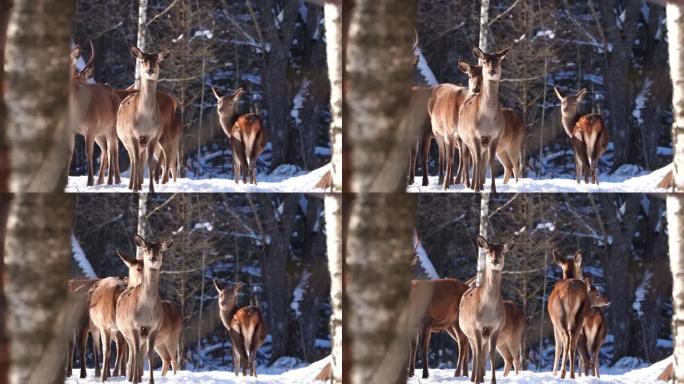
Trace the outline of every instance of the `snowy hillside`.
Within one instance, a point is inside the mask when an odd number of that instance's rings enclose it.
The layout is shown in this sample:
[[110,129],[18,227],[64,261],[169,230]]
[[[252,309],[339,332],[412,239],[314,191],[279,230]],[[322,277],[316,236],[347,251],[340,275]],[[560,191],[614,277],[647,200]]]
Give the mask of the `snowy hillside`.
[[[667,365],[671,362],[671,358],[669,358],[644,368],[627,371],[602,367],[600,373],[602,377],[598,378],[591,376],[587,377],[583,376],[576,379],[574,382],[579,383],[591,383],[595,384],[602,383],[649,384],[655,383],[656,379]],[[497,382],[504,383],[529,384],[547,384],[568,382],[567,377],[564,381],[557,376],[555,378],[550,371],[539,372],[531,371],[523,371],[516,375],[512,372],[508,377],[503,377],[503,370],[497,370]],[[450,382],[465,383],[469,382],[469,378],[454,378],[454,369],[430,369],[430,379],[425,379],[414,377],[408,381],[409,384],[444,383]],[[485,382],[489,382],[491,378],[491,371],[487,370],[485,376]],[[416,375],[420,376],[421,369],[416,369]]]
[[[315,377],[328,362],[330,358],[326,358],[305,367],[286,371],[279,369],[270,369],[266,367],[257,367],[258,378],[240,376],[236,377],[233,371],[203,371],[199,372],[183,371],[179,371],[175,376],[172,372],[163,378],[161,376],[161,370],[155,370],[155,381],[170,384],[191,384],[200,383],[204,384],[233,383],[275,383],[279,384],[292,383],[321,383],[323,382],[314,380]],[[88,368],[88,376],[86,379],[74,378],[67,378],[65,384],[73,384],[100,383],[100,380],[94,376],[94,370]],[[123,377],[117,378],[109,378],[106,382],[117,383],[127,383],[128,381]],[[143,382],[148,382],[149,378],[149,371],[145,370],[143,378]]]

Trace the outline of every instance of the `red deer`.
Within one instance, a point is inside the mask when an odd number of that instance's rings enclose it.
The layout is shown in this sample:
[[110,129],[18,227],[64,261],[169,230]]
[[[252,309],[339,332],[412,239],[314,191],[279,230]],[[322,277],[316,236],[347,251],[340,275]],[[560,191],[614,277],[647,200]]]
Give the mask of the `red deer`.
[[88,293],[89,290],[99,279],[69,279],[69,295],[75,305],[75,309],[79,314],[73,330],[73,335],[69,338],[67,354],[66,377],[72,376],[73,362],[73,355],[75,346],[78,345],[79,350],[80,372],[80,378],[86,378],[86,350],[88,335],[90,332],[93,337],[93,344],[96,375],[99,375],[100,368],[98,362],[97,357],[99,353],[99,346],[96,341],[97,333],[97,329],[92,327],[89,316]]
[[[178,357],[181,333],[182,331],[182,317],[180,311],[169,301],[161,300],[162,312],[162,318],[161,322],[155,343],[155,350],[162,360],[162,376],[165,376],[168,370],[171,366],[175,375],[177,373],[179,357]],[[143,281],[144,260],[130,257],[117,250],[117,254],[127,266],[129,270],[128,283],[129,288],[137,286]]]
[[575,353],[578,339],[584,323],[584,319],[589,310],[589,300],[585,283],[582,279],[581,269],[582,255],[579,251],[575,254],[572,260],[561,259],[555,249],[553,253],[554,261],[563,269],[563,279],[558,281],[550,295],[547,307],[554,330],[555,346],[555,353],[553,371],[554,377],[557,371],[560,352],[562,347],[561,379],[566,377],[566,360],[570,360],[570,378],[575,378]]
[[268,328],[259,308],[254,306],[237,307],[237,296],[245,284],[238,282],[230,289],[221,289],[215,279],[213,281],[215,287],[218,292],[219,312],[223,325],[230,333],[233,352],[233,363],[236,376],[238,376],[240,367],[242,367],[243,376],[247,376],[247,370],[249,370],[251,376],[256,377],[256,351],[263,343],[268,333]]
[[484,381],[486,355],[488,351],[492,368],[492,383],[496,383],[494,364],[495,354],[499,336],[506,319],[506,312],[501,293],[501,278],[506,255],[514,247],[515,241],[511,240],[503,244],[490,243],[483,237],[478,234],[477,241],[478,246],[484,249],[486,254],[486,264],[482,284],[466,291],[461,300],[459,314],[459,324],[462,330],[467,337],[473,354],[473,364],[471,382],[480,383]]
[[159,64],[170,54],[167,48],[156,54],[145,53],[132,45],[131,53],[139,63],[141,70],[141,86],[139,92],[130,94],[122,101],[117,114],[116,123],[116,132],[126,148],[131,159],[129,189],[136,191],[141,190],[144,176],[144,167],[147,162],[150,176],[149,192],[154,192],[154,172],[156,168],[156,161],[154,155],[156,147],[162,132],[163,123],[160,104],[157,100],[157,82],[159,74]]
[[[119,297],[126,288],[127,282],[117,277],[109,277],[100,280],[91,287],[90,294],[90,303],[89,314],[92,323],[97,330],[97,334],[101,337],[102,353],[102,369],[100,377],[103,382],[109,377],[124,374],[125,368],[124,360],[125,350],[125,343],[117,328],[116,321],[116,304]],[[114,373],[112,374],[110,370],[110,346],[113,339],[116,344],[116,359]]]
[[587,277],[584,280],[586,287],[591,308],[585,317],[582,332],[579,338],[577,347],[582,365],[582,369],[588,377],[591,370],[593,375],[600,378],[599,369],[600,364],[599,355],[600,349],[605,340],[607,333],[606,321],[601,308],[610,305],[608,297],[593,286],[591,279]]
[[[93,157],[94,143],[98,144],[102,153],[102,157],[97,184],[102,184],[104,180],[105,169],[108,173],[107,184],[120,183],[120,175],[118,167],[118,142],[116,132],[116,113],[120,103],[120,99],[110,86],[105,84],[89,84],[85,82],[88,77],[92,77],[93,69],[92,65],[95,55],[91,41],[91,57],[82,71],[78,72],[75,66],[75,62],[81,54],[81,49],[78,45],[71,51],[71,55],[70,112],[74,119],[73,129],[76,133],[84,136],[86,145],[86,156],[88,164],[88,176],[87,185],[91,187],[94,183]],[[73,140],[70,147],[73,154]]]
[[501,63],[510,49],[510,47],[493,54],[486,53],[476,47],[472,50],[482,68],[482,88],[480,93],[472,95],[463,104],[460,109],[459,115],[458,135],[468,149],[473,163],[473,180],[472,184],[475,191],[481,191],[484,185],[486,163],[489,162],[490,170],[492,176],[491,191],[496,192],[494,172],[494,158],[497,151],[498,141],[505,124],[504,116],[499,99],[499,83],[501,75]]
[[446,331],[458,345],[459,352],[455,376],[467,376],[467,358],[468,350],[467,339],[459,327],[459,305],[464,292],[468,289],[467,285],[457,279],[437,279],[435,280],[412,280],[411,285],[411,307],[414,312],[418,312],[422,307],[418,301],[428,301],[427,307],[418,321],[418,333],[410,340],[409,377],[414,376],[416,354],[419,340],[422,348],[423,378],[429,378],[428,365],[428,352],[431,333]]
[[576,178],[578,185],[583,175],[586,184],[589,184],[589,176],[591,175],[592,183],[599,185],[597,171],[599,158],[606,151],[609,140],[609,134],[607,129],[604,124],[602,117],[598,114],[587,114],[580,117],[578,113],[578,108],[579,104],[587,94],[586,88],[579,91],[574,95],[563,97],[556,87],[553,88],[557,96],[561,101],[561,107],[562,123],[567,135],[570,139],[575,154]]
[[502,108],[505,124],[497,146],[497,156],[504,168],[504,178],[503,183],[507,184],[512,174],[517,182],[521,174],[521,160],[522,144],[525,134],[524,124],[521,117],[513,109],[507,108]]
[[512,301],[503,301],[506,315],[504,324],[500,332],[497,342],[497,349],[499,353],[503,358],[505,363],[503,376],[506,377],[509,373],[513,366],[517,375],[521,368],[522,339],[525,328],[525,321],[523,313]]
[[243,183],[247,184],[247,180],[256,185],[256,166],[258,157],[263,151],[268,141],[268,133],[263,126],[260,116],[254,113],[250,113],[238,115],[235,110],[235,103],[245,91],[240,88],[230,95],[226,96],[221,96],[216,88],[212,87],[212,91],[217,99],[217,111],[221,127],[229,139],[231,144],[236,185],[239,181],[241,173],[244,169]]
[[[135,384],[142,381],[144,353],[147,353],[148,361],[153,361],[156,338],[162,321],[162,307],[159,295],[159,277],[164,253],[173,243],[173,239],[169,238],[159,243],[148,242],[139,235],[135,235],[135,244],[142,249],[144,263],[141,283],[135,287],[129,288],[121,294],[117,302],[116,311],[116,327],[123,335],[128,345],[129,355],[129,366],[128,379]],[[154,383],[153,370],[150,368],[150,383]]]
[[[409,165],[407,182],[409,186],[414,183],[416,163],[419,150],[421,155],[423,175],[422,180],[422,185],[427,186],[429,182],[428,177],[428,160],[429,150],[433,134],[429,115],[427,110],[429,98],[431,97],[433,87],[417,86],[413,86],[411,92],[411,97],[407,119],[409,119],[408,124],[412,127],[420,127],[417,133],[414,143],[409,146]],[[415,52],[419,44],[418,33],[414,30],[415,36],[414,43],[412,49],[414,53],[414,59],[413,68],[417,68],[420,58]],[[439,182],[442,182],[443,177],[440,158],[439,177]],[[437,145],[442,145],[439,141]]]

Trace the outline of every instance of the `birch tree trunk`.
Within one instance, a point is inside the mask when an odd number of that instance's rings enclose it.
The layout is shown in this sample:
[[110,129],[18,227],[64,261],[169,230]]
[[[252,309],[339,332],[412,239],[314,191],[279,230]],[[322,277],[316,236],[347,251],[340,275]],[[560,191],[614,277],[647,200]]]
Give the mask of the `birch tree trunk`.
[[[667,206],[670,264],[673,276],[673,319],[672,323],[674,344],[674,352],[673,375],[676,383],[684,383],[684,196],[677,194],[672,194],[667,196]],[[674,163],[673,172],[675,187],[680,190],[684,187],[684,42],[684,5],[667,4],[666,13],[669,47],[669,59],[673,88],[673,126],[672,130],[674,153]]]
[[331,284],[331,317],[330,321],[332,346],[331,350],[332,364],[332,384],[342,384],[342,337],[343,313],[342,309],[343,287],[342,246],[342,199],[340,195],[327,194],[325,198],[325,216],[326,226],[328,266],[330,274]]
[[[146,32],[147,16],[148,0],[139,0],[138,9],[138,23],[137,42],[137,46],[140,50],[145,51],[146,49]],[[135,78],[135,87],[138,88],[140,87],[140,70],[136,59]],[[190,36],[185,36],[186,41]]]
[[9,355],[9,340],[6,326],[7,320],[7,304],[4,292],[4,278],[5,274],[4,267],[4,249],[6,230],[6,225],[10,207],[11,195],[7,193],[0,193],[0,384],[7,384],[9,378],[8,373],[10,364]]
[[481,0],[480,11],[480,25],[479,44],[479,48],[486,52],[489,52],[489,25],[488,27],[489,20],[489,16],[490,0]]
[[[147,214],[147,205],[148,193],[138,193],[138,211],[137,218],[138,216],[137,227],[137,234],[138,234],[147,240],[148,235]],[[136,247],[136,259],[143,259],[143,251],[141,247]]]
[[68,123],[69,54],[75,2],[59,0],[16,0],[9,24],[5,62],[7,75],[10,86],[5,95],[7,106],[8,128],[11,150],[11,174],[10,189],[14,191],[43,193],[63,190],[66,182],[69,156],[69,142],[74,139]]
[[[7,132],[7,115],[4,97],[0,99],[0,193],[9,192],[10,174],[11,163],[10,162],[10,151]],[[0,89],[5,89],[5,68],[4,64],[5,60],[4,55],[7,37],[7,29],[12,7],[12,0],[0,0],[0,52],[2,52],[0,63]],[[0,384],[3,384],[2,374],[0,374]],[[0,333],[3,331],[0,328]]]
[[[484,192],[480,194],[480,217],[479,234],[489,240],[489,233],[488,229],[489,207],[490,194],[488,192]],[[477,285],[481,284],[485,268],[486,260],[486,254],[484,250],[478,247],[477,274]]]
[[342,106],[343,102],[342,93],[342,19],[341,4],[337,3],[326,3],[324,7],[324,13],[326,40],[326,47],[328,71],[330,82],[330,93],[331,115],[330,135],[332,151],[332,192],[342,192],[343,179],[342,178],[342,125]]
[[9,311],[8,330],[10,337],[10,383],[52,383],[63,378],[64,350],[67,338],[67,326],[73,320],[67,305],[67,282],[71,268],[71,242],[72,198],[65,194],[19,194],[14,197],[7,226],[7,236],[5,245],[7,286],[6,291]]

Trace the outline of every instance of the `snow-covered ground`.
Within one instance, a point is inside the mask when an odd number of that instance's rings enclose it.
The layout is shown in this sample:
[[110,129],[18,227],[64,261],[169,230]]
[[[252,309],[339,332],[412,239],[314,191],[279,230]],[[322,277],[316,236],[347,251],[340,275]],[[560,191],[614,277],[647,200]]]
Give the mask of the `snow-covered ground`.
[[[235,376],[234,372],[226,371],[201,371],[197,372],[187,371],[180,371],[175,375],[171,372],[165,377],[161,377],[161,370],[155,370],[155,382],[162,384],[195,384],[199,383],[206,384],[231,383],[274,383],[278,384],[305,383],[323,383],[320,381],[315,381],[314,378],[328,362],[330,358],[326,358],[302,368],[285,371],[281,368],[277,368],[257,367],[258,378],[239,376]],[[87,379],[73,378],[66,378],[65,384],[75,384],[100,383],[100,380],[94,376],[94,369],[87,369]],[[116,378],[109,378],[106,382],[117,383],[129,383],[123,376]],[[149,382],[149,371],[145,370],[143,377],[143,383]],[[79,371],[75,369],[74,371],[77,375]]]
[[[538,179],[524,178],[516,182],[512,178],[507,185],[503,185],[503,177],[501,176],[496,179],[497,192],[525,192],[529,193],[540,192],[552,192],[556,193],[573,192],[629,192],[636,193],[665,192],[665,189],[657,188],[657,185],[672,167],[666,166],[651,173],[634,175],[617,172],[613,174],[599,174],[599,185],[581,183],[577,184],[574,177]],[[416,177],[416,182],[407,188],[407,192],[444,192],[442,188],[438,183],[438,176],[429,176],[429,186],[421,186],[422,174]],[[448,192],[472,192],[472,190],[460,185],[451,185]],[[485,192],[490,190],[491,178],[486,177]]]
[[[240,183],[236,184],[232,178],[212,178],[198,179],[180,178],[176,182],[170,181],[165,185],[155,184],[155,192],[180,192],[184,193],[199,192],[215,192],[219,193],[232,192],[324,192],[322,188],[315,188],[316,184],[331,167],[327,165],[308,173],[299,171],[288,173],[284,170],[278,172],[274,171],[271,175],[263,173],[257,175],[257,185]],[[130,192],[128,185],[129,180],[126,174],[122,174],[122,183],[115,185],[103,185],[87,186],[87,176],[69,176],[66,192],[75,192],[79,193],[88,192]],[[149,178],[145,177],[143,185],[143,192],[148,192]]]
[[[662,372],[667,365],[671,362],[671,358],[669,358],[644,368],[631,370],[602,367],[600,371],[601,377],[597,378],[592,376],[587,377],[585,376],[579,377],[573,382],[580,383],[595,383],[648,384],[657,383],[656,379]],[[550,371],[537,372],[535,371],[522,371],[517,375],[513,372],[507,377],[503,377],[503,370],[497,370],[496,376],[497,383],[534,384],[567,383],[569,379],[560,379],[558,376],[554,377]],[[417,377],[411,378],[408,382],[409,384],[444,383],[466,383],[470,380],[464,377],[460,378],[454,378],[454,369],[429,369],[430,378],[426,379],[420,378],[422,370],[418,369],[415,371]],[[487,369],[484,380],[486,384],[491,381],[491,371]]]

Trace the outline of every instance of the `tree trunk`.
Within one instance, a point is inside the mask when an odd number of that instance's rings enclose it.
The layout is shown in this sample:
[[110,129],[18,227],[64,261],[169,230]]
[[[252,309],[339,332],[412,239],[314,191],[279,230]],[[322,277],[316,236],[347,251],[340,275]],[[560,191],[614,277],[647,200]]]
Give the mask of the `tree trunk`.
[[8,135],[11,147],[12,178],[10,188],[15,191],[28,192],[42,192],[63,191],[67,178],[67,165],[69,158],[69,143],[74,137],[68,123],[69,54],[75,2],[59,0],[21,1],[17,0],[10,21],[6,51],[6,72],[11,85],[5,94],[8,116]]
[[342,92],[342,19],[341,6],[333,3],[326,3],[324,9],[328,74],[330,81],[330,94],[331,116],[330,136],[332,152],[332,192],[341,192],[343,183],[342,178],[342,105],[343,103]]
[[[489,207],[490,193],[484,192],[480,194],[480,215],[479,234],[489,240],[489,233],[488,229],[489,225]],[[485,250],[478,247],[477,272],[477,284],[480,285],[482,281],[486,263],[486,255]]]
[[0,193],[0,384],[8,384],[10,363],[9,354],[9,337],[6,326],[8,314],[6,300],[4,293],[4,279],[5,273],[4,268],[4,249],[6,230],[6,225],[10,207],[11,195],[7,193]]
[[[139,0],[138,9],[138,21],[137,42],[137,46],[140,50],[145,51],[146,49],[146,30],[147,16],[148,0]],[[135,87],[140,89],[140,69],[136,59],[135,76]],[[186,41],[190,36],[185,36]]]
[[8,334],[12,335],[10,359],[10,377],[12,383],[52,383],[63,378],[64,353],[67,337],[67,327],[73,320],[67,304],[67,281],[71,268],[71,242],[72,198],[65,194],[19,194],[14,197],[7,226],[7,237],[5,245],[7,286],[6,291],[9,311]]
[[479,44],[479,48],[486,52],[490,51],[489,50],[489,25],[488,27],[489,20],[489,16],[490,0],[481,0],[480,11],[480,23]]
[[[673,277],[673,318],[672,322],[674,345],[674,357],[673,372],[676,383],[684,383],[684,240],[684,197],[674,194],[667,197],[667,202],[670,264]],[[666,10],[667,25],[669,45],[669,55],[670,69],[673,86],[673,126],[672,131],[674,147],[674,180],[676,188],[680,190],[684,188],[684,90],[682,86],[684,79],[684,6],[672,4],[668,4]]]
[[342,262],[343,258],[342,249],[342,199],[340,195],[328,194],[325,198],[325,217],[326,225],[328,266],[330,273],[331,317],[330,321],[332,348],[331,347],[332,363],[332,384],[342,384],[342,309],[343,287],[343,271]]
[[[10,162],[10,151],[7,132],[7,120],[6,107],[4,98],[0,98],[0,193],[9,192],[10,174],[11,163]],[[0,52],[2,52],[0,63],[0,89],[5,89],[4,80],[4,75],[5,71],[4,64],[5,59],[4,55],[7,37],[7,28],[11,12],[12,4],[12,0],[0,0]],[[0,384],[3,384],[3,380],[0,376]]]
[[[138,196],[137,230],[137,234],[149,241],[148,236],[147,209],[147,205],[148,193],[139,193]],[[136,259],[143,259],[143,249],[136,246]]]

